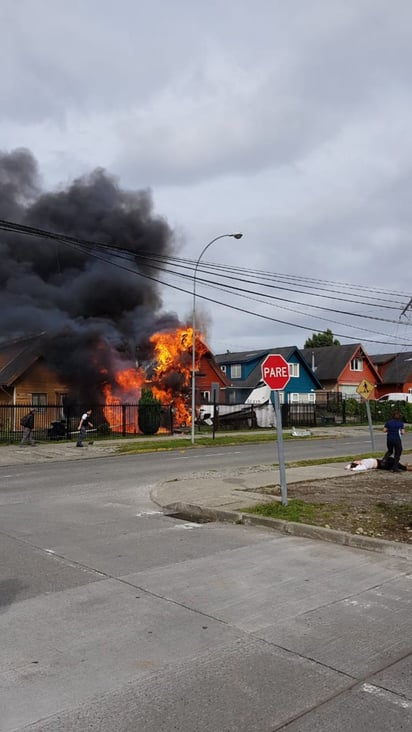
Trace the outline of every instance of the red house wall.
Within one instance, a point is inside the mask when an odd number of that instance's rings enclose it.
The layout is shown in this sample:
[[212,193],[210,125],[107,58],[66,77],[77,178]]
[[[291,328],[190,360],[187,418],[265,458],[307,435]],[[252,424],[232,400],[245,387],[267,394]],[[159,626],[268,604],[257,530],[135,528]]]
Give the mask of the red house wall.
[[[367,360],[363,357],[363,367],[362,371],[355,371],[350,369],[350,363],[347,364],[339,378],[339,385],[358,385],[365,379],[375,385],[377,382],[377,377],[375,371],[369,364]],[[371,394],[371,398],[375,398],[375,393],[376,389],[374,389]]]

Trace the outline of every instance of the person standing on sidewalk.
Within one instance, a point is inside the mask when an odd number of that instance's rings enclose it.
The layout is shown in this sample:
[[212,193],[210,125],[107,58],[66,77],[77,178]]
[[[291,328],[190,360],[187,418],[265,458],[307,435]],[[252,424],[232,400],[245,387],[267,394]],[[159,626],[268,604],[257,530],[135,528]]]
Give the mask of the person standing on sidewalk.
[[82,416],[78,426],[79,434],[76,446],[79,447],[83,447],[83,441],[85,440],[86,436],[87,427],[94,427],[90,420],[90,416],[92,412],[89,408]]
[[405,428],[403,419],[399,411],[395,411],[392,415],[391,419],[386,422],[384,426],[384,430],[387,435],[387,451],[383,458],[384,461],[393,455],[394,461],[392,469],[392,472],[400,472],[399,463],[400,457],[402,453],[402,437],[405,433]]
[[21,425],[23,428],[23,433],[21,441],[19,446],[23,446],[28,443],[35,444],[33,437],[34,421],[34,411],[32,408],[21,420]]

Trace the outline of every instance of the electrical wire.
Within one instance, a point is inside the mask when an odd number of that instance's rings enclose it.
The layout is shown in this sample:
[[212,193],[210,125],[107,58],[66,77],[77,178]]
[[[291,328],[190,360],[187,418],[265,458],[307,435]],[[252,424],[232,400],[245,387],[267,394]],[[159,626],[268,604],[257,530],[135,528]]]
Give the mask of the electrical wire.
[[[54,240],[104,262],[160,284],[188,294],[186,289],[171,284],[133,267],[120,264],[116,259],[125,259],[131,264],[137,265],[136,260],[142,259],[148,269],[163,271],[170,275],[184,278],[193,282],[194,273],[199,270],[205,274],[222,270],[222,265],[206,265],[199,267],[198,261],[177,258],[172,256],[151,254],[143,252],[135,252],[103,242],[94,242],[6,221],[0,219],[0,230],[37,238]],[[197,282],[225,292],[230,291],[235,295],[267,305],[274,305],[261,298],[268,298],[285,302],[295,302],[285,298],[250,291],[250,279],[233,277],[229,279],[249,284],[247,289],[208,280],[197,278]],[[281,281],[299,281],[301,286],[314,287],[334,285],[333,293],[338,285],[344,288],[358,289],[358,286],[347,283],[337,283],[299,276],[281,275],[254,270],[254,273],[275,282],[276,277],[285,278]],[[249,310],[199,294],[200,299],[257,317],[310,331],[316,331],[316,327],[293,323]],[[345,311],[299,302],[302,306],[329,312],[339,312],[343,314],[390,323],[397,322],[388,319]],[[411,345],[387,340],[383,341],[363,337],[363,340],[377,344],[409,347]],[[194,270],[192,275],[169,269],[172,261],[179,267]],[[226,278],[226,272],[250,272],[240,267],[225,267],[224,272]],[[321,295],[317,292],[308,293],[311,297],[325,297],[353,302],[353,299],[334,298],[329,295]],[[352,326],[359,330],[387,337],[385,333],[381,333],[357,326]],[[364,288],[371,292],[385,294],[390,292],[374,288]],[[296,312],[300,315],[306,314],[286,306],[276,305],[276,307]],[[357,303],[377,308],[377,303],[361,301]],[[279,285],[268,285],[272,289],[281,289],[292,290],[292,287],[279,287]],[[350,340],[352,337],[336,332],[336,336]],[[395,309],[393,305],[388,307],[382,303],[378,306],[387,309]],[[110,259],[101,255],[101,249],[110,255]],[[328,322],[334,322],[329,319],[320,317]],[[252,294],[261,296],[253,299]],[[380,300],[373,296],[371,300]]]

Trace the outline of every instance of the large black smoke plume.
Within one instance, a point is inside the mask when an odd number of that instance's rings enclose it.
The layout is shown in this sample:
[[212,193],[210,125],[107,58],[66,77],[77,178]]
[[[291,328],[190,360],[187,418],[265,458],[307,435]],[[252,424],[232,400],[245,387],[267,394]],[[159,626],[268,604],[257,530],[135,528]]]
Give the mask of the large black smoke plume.
[[[156,283],[58,242],[0,232],[0,338],[4,340],[45,331],[44,345],[46,358],[71,388],[72,395],[89,402],[99,400],[103,381],[113,382],[113,369],[123,361],[126,367],[147,348],[148,338],[153,332],[178,325],[176,316],[161,313],[162,300]],[[130,252],[130,260],[122,263],[142,273],[156,274],[146,268],[135,255],[145,252],[156,256],[171,254],[174,244],[173,234],[166,221],[154,214],[150,191],[123,191],[115,178],[98,169],[76,180],[66,188],[51,192],[42,192],[37,162],[28,150],[17,150],[10,153],[0,153],[0,218],[85,240],[104,243]],[[118,364],[114,363],[113,354],[117,354]]]

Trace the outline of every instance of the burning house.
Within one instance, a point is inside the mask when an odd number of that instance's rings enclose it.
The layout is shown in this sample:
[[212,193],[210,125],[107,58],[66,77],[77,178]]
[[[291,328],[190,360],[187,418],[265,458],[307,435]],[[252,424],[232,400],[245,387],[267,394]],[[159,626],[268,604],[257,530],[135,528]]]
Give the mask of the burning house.
[[[43,333],[33,352],[56,382],[51,390],[56,394],[64,393],[68,400],[81,405],[104,403],[108,422],[111,417],[110,408],[120,402],[138,402],[142,388],[150,388],[158,399],[175,405],[177,423],[190,423],[191,354],[192,330],[181,325],[175,313],[163,313],[160,289],[156,277],[157,270],[175,248],[175,235],[165,220],[154,213],[150,191],[122,191],[116,179],[99,169],[56,191],[42,191],[36,161],[28,150],[17,150],[9,154],[0,154],[0,218],[38,229],[60,233],[75,238],[79,246],[4,231],[0,233],[1,270],[0,315],[0,346],[15,343],[33,333]],[[2,402],[20,400],[14,384],[9,381],[2,393]],[[207,350],[200,341],[195,347],[199,359]],[[108,254],[101,256],[104,245]]]

